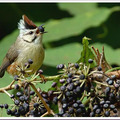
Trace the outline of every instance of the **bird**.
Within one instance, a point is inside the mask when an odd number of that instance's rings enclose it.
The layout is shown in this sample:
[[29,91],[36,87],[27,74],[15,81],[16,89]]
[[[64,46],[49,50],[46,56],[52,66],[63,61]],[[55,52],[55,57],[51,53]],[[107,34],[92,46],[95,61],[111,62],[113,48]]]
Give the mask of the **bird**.
[[43,25],[42,25],[38,27],[25,15],[22,15],[22,18],[18,23],[19,34],[16,40],[13,44],[9,49],[7,53],[4,58],[0,67],[0,77],[1,79],[4,75],[6,70],[10,75],[15,76],[13,75],[18,75],[20,71],[17,70],[18,65],[20,68],[21,64],[23,67],[25,63],[30,59],[34,62],[30,65],[29,70],[31,70],[31,72],[29,72],[29,76],[30,75],[36,72],[41,66],[43,62],[45,54],[42,42],[43,34],[45,33]]

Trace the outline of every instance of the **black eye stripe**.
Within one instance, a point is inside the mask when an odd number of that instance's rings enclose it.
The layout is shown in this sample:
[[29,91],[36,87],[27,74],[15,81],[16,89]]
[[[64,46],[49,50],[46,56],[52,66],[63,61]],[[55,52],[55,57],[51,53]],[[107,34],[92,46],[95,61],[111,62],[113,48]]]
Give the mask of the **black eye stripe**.
[[32,40],[32,43],[37,37],[36,35]]

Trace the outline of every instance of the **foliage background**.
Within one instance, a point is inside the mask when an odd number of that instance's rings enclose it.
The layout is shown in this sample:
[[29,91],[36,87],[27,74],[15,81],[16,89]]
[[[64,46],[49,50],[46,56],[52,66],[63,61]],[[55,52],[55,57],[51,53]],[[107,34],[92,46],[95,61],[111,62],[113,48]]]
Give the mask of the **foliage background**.
[[[80,57],[80,52],[82,51],[82,47],[81,42],[83,37],[86,36],[92,39],[90,46],[95,45],[93,46],[101,50],[104,44],[106,57],[109,63],[114,66],[120,66],[120,9],[120,3],[0,3],[0,16],[1,14],[0,23],[0,63],[1,63],[6,53],[10,46],[16,39],[19,33],[17,28],[17,24],[21,18],[22,15],[25,14],[37,25],[45,24],[46,30],[48,33],[44,35],[43,42],[45,50],[45,58],[44,63],[42,67],[45,75],[53,75],[57,74],[56,65],[62,63],[76,62]],[[10,83],[12,79],[12,77],[6,73],[6,75],[0,81],[0,87],[4,87]],[[0,93],[0,104],[8,103],[12,102],[8,96]],[[44,90],[47,90],[50,86],[50,82],[39,86]],[[5,112],[3,112],[3,116],[7,116]],[[11,93],[15,91],[10,91]]]

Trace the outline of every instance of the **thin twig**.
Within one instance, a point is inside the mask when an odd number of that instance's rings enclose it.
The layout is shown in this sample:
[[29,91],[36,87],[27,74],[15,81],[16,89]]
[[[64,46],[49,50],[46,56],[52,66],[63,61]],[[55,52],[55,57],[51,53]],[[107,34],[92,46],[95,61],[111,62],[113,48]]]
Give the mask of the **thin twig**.
[[108,87],[115,88],[112,86],[110,86],[101,82],[95,81],[94,80],[95,83]]
[[11,85],[5,86],[7,87],[0,88],[0,92],[4,92],[2,91],[7,90],[5,91],[10,90],[14,88],[14,85],[13,85],[15,81],[14,79],[10,84]]
[[54,115],[54,113],[49,107],[43,99],[41,95],[38,91],[34,85],[35,84],[30,83],[31,86],[34,90],[44,105],[48,112],[48,114],[50,114]]

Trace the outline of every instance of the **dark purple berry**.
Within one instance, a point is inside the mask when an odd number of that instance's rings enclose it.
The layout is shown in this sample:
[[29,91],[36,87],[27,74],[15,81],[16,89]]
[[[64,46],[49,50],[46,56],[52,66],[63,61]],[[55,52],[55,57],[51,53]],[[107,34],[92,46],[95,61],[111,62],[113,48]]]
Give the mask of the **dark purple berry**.
[[116,83],[119,84],[120,84],[120,80],[116,80]]
[[116,75],[112,75],[111,78],[113,80],[117,79],[116,78]]
[[15,81],[18,81],[19,80],[19,76],[17,75],[15,75],[14,78]]
[[107,84],[108,82],[110,79],[111,78],[107,78],[106,80]]
[[112,110],[114,111],[112,112],[117,113],[117,109],[116,108]]
[[56,68],[59,69],[63,69],[64,68],[64,64],[59,64],[59,66],[58,64]]
[[66,83],[71,83],[72,81],[71,77],[70,79],[69,77],[66,81],[68,82]]
[[74,103],[73,106],[74,108],[78,108],[79,105],[76,103]]
[[48,96],[47,94],[42,93],[42,97],[45,98],[49,97]]
[[65,81],[65,79],[60,79],[59,81],[62,85]]
[[4,104],[4,108],[7,109],[8,109],[9,105],[8,107],[8,104]]
[[77,63],[75,63],[75,68],[78,69],[79,68],[79,64]]
[[15,100],[14,103],[14,104],[18,106],[20,102],[19,100]]
[[110,115],[110,111],[105,111],[104,115],[106,116],[104,117],[109,117]]
[[53,98],[53,103],[57,104],[58,100],[58,98],[56,97]]
[[30,64],[26,63],[23,65],[28,68],[30,67]]
[[115,107],[112,103],[110,106],[111,111],[112,110],[116,108]]
[[115,85],[114,83],[115,88],[118,89],[120,85],[116,83]]
[[53,93],[53,91],[51,90],[49,91],[48,92],[48,96],[51,96]]
[[74,110],[71,106],[68,110],[69,113],[72,114],[74,113]]
[[41,68],[38,72],[39,74],[43,74],[43,70]]
[[11,114],[11,110],[9,109],[7,109],[7,114],[10,115]]
[[108,83],[109,85],[113,85],[113,80],[109,80]]
[[19,112],[15,112],[15,117],[20,117],[20,113]]
[[68,106],[65,102],[62,106],[63,109],[66,109]]
[[62,117],[71,117],[69,113],[65,113],[65,115],[64,113]]
[[103,105],[105,102],[106,101],[102,101],[101,100],[100,105]]
[[21,92],[17,92],[16,95],[18,97],[22,96],[22,93]]
[[33,107],[34,105],[34,108],[38,108],[39,104],[40,103],[34,103]]
[[24,109],[28,112],[29,110],[29,104],[25,102],[23,104]]
[[29,99],[29,97],[25,95],[24,96],[24,100],[27,102]]
[[15,97],[13,93],[10,97],[10,98],[14,98]]
[[66,87],[67,86],[61,86],[60,89],[61,91],[65,91]]
[[17,111],[17,109],[15,109],[11,111],[11,115],[14,116]]
[[85,108],[84,104],[80,104],[79,107],[83,109],[84,108]]
[[69,86],[68,84],[67,89],[71,91],[72,89],[73,91],[74,85],[73,83],[69,84]]
[[78,105],[79,104],[81,104],[83,103],[79,100],[77,100]]
[[102,67],[100,66],[98,66],[97,70],[100,71],[102,70]]
[[72,77],[72,73],[68,73],[68,77],[71,78]]
[[99,109],[96,109],[95,113],[98,114],[102,113],[101,112],[101,109],[97,108]]
[[76,85],[80,85],[80,81],[78,80],[76,81],[75,82]]
[[90,115],[90,117],[95,117],[95,113],[93,112],[91,112]]
[[25,98],[24,96],[20,96],[19,99],[21,102],[24,102]]
[[110,93],[111,89],[110,87],[106,87],[105,92],[106,96],[107,95]]
[[34,95],[36,93],[34,91],[30,91],[30,95]]
[[82,110],[83,109],[80,108],[76,109],[76,115],[80,115],[78,114],[82,113]]
[[108,101],[105,101],[106,104],[110,104],[110,101],[106,100]]
[[105,103],[103,106],[104,109],[105,107],[105,109],[109,107],[109,105]]
[[25,110],[23,106],[19,106],[18,111],[21,115],[24,115],[25,114]]
[[98,105],[94,105],[93,110],[94,112],[97,108],[98,109],[99,106]]
[[69,91],[68,91],[64,94],[68,97],[71,95]]
[[93,60],[91,59],[88,60],[89,63],[93,63]]
[[55,82],[54,82],[52,83],[52,87],[54,87],[58,84]]
[[17,90],[20,88],[18,84],[15,84],[14,88]]
[[80,86],[77,86],[76,88],[76,92],[79,93],[81,90]]
[[28,62],[30,64],[34,63],[33,62],[33,60],[29,59]]
[[67,99],[66,98],[62,98],[61,102],[62,100],[62,103],[66,103],[67,101]]
[[44,30],[45,32],[43,25],[39,26],[38,28],[41,33],[45,33]]
[[81,74],[80,77],[81,80],[84,80],[85,79],[85,75],[83,74]]
[[4,105],[2,104],[1,103],[0,108],[4,108]]

